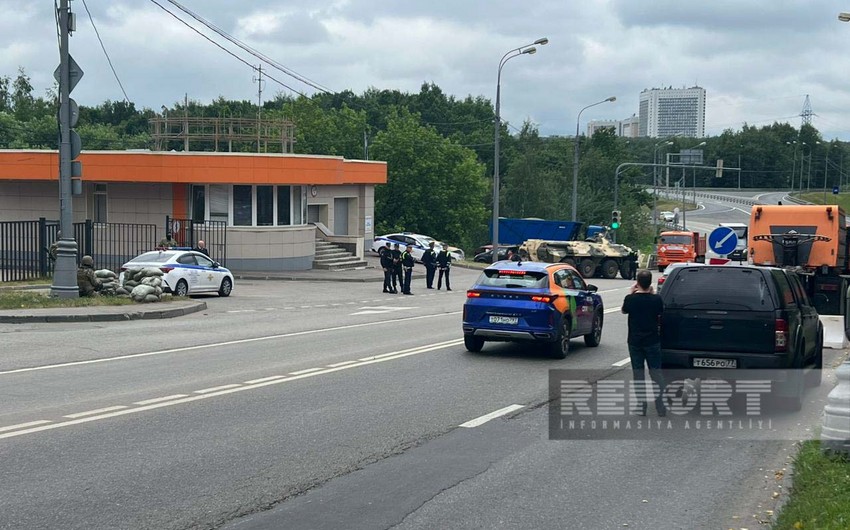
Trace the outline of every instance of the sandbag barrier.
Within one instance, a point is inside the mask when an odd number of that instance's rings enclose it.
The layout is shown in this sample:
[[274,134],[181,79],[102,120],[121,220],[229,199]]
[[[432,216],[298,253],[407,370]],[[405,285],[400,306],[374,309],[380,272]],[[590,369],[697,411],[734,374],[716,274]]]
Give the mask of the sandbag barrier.
[[163,292],[162,285],[162,279],[163,273],[160,269],[151,267],[145,268],[134,268],[126,270],[124,274],[124,281],[122,288],[129,293],[130,298],[135,301],[141,303],[149,303],[161,301]]

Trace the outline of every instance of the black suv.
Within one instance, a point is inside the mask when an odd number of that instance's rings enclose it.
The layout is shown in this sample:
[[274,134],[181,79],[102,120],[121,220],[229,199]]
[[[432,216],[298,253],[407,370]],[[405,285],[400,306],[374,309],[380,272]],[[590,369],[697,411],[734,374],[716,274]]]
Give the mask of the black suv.
[[[702,266],[676,268],[665,282],[661,295],[664,302],[664,311],[661,323],[663,367],[698,371],[704,369],[793,369],[787,385],[783,385],[780,396],[786,398],[789,408],[798,409],[802,406],[804,379],[814,386],[820,383],[823,354],[823,328],[816,310],[807,295],[797,274],[782,268],[742,265]],[[808,366],[816,368],[804,376],[801,369]]]

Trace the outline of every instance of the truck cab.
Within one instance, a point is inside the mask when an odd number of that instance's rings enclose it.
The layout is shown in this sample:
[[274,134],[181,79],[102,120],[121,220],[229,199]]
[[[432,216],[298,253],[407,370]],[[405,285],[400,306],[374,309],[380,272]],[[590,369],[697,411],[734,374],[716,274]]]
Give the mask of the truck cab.
[[664,231],[659,235],[656,248],[658,271],[663,272],[667,266],[673,263],[704,263],[706,253],[706,237],[698,232],[693,231]]

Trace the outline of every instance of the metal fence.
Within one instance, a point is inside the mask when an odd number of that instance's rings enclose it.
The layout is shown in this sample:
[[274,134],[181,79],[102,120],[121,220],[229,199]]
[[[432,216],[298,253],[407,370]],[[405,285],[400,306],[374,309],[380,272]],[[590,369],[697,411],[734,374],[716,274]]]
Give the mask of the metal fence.
[[[49,254],[49,246],[58,239],[59,221],[42,218],[34,221],[0,221],[0,282],[24,281],[42,277],[48,277],[52,274],[53,264]],[[156,245],[157,226],[152,224],[106,223],[93,223],[90,219],[73,225],[74,236],[78,246],[77,263],[83,255],[90,255],[94,258],[96,268],[117,270],[125,263],[134,257],[146,251],[152,250]]]
[[166,216],[166,231],[171,233],[173,237],[181,247],[196,247],[198,241],[203,240],[211,258],[226,267],[227,233],[227,223],[223,221],[194,221],[190,219],[178,219]]

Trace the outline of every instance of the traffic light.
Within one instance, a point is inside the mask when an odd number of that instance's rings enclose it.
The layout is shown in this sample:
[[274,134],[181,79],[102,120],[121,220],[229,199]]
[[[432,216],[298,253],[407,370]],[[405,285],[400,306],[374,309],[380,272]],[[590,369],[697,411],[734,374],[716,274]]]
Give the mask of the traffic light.
[[620,228],[621,222],[621,211],[617,210],[613,210],[612,212],[611,227],[612,229],[616,229]]

